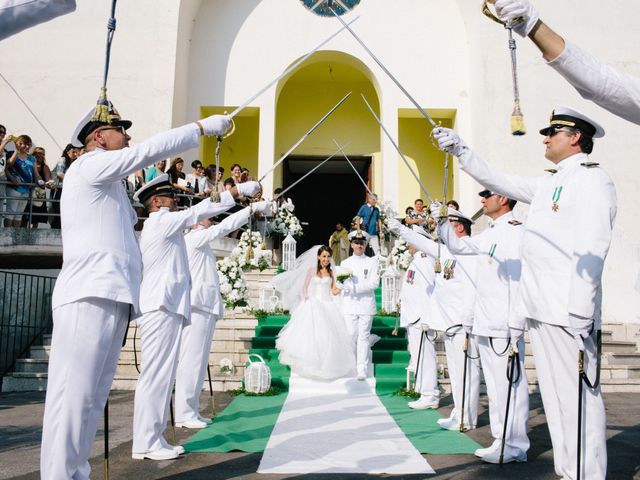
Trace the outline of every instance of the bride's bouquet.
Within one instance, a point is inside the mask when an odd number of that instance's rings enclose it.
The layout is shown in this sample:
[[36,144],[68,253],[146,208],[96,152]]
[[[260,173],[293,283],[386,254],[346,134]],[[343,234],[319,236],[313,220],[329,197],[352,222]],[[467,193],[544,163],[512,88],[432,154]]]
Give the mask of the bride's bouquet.
[[225,303],[225,307],[230,308],[248,306],[249,292],[242,273],[242,269],[235,257],[227,257],[217,262],[217,268],[219,273],[220,289],[221,294]]
[[287,199],[279,208],[272,222],[272,230],[277,233],[285,237],[289,234],[296,239],[300,238],[303,234],[303,230],[299,220],[294,213],[295,207],[291,200]]
[[345,267],[336,267],[336,281],[342,283],[349,279],[353,277],[353,272],[349,269]]
[[408,245],[404,240],[400,239],[396,239],[390,255],[394,266],[400,270],[406,271],[411,263],[413,259],[413,255],[408,251]]

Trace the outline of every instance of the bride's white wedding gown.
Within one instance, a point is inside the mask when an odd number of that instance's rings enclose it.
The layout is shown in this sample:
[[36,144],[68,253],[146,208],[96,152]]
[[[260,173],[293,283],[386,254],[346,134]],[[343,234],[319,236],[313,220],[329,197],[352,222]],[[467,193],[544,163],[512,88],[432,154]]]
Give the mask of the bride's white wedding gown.
[[355,376],[356,361],[355,356],[355,347],[349,334],[339,306],[339,297],[334,297],[331,293],[332,278],[314,276],[309,280],[308,291],[308,299],[296,306],[287,325],[282,329],[276,341],[276,347],[280,352],[279,360],[283,364],[290,366],[292,372],[303,377],[328,380],[337,378]]

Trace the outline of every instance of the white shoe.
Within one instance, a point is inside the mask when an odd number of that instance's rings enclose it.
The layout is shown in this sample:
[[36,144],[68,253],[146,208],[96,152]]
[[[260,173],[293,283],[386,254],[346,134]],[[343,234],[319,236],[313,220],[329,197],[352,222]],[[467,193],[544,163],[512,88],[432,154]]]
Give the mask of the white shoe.
[[448,422],[452,419],[452,417],[448,417],[446,418],[441,418],[437,420],[438,425],[442,426],[444,424]]
[[408,403],[409,408],[421,410],[419,409],[437,409],[439,405],[439,401],[432,401],[425,397],[421,397],[417,400]]
[[[509,446],[505,446],[503,458],[503,463],[520,462],[527,462],[527,454]],[[483,456],[482,461],[489,463],[496,464],[500,464],[500,447],[498,449]]]
[[501,440],[496,439],[491,445],[485,448],[482,448],[475,450],[474,455],[477,457],[481,458],[486,455],[493,452],[495,450],[500,448],[501,444]]
[[[438,421],[439,426],[444,429],[454,431],[460,431],[460,420],[453,418],[449,418],[442,421]],[[473,427],[465,423],[463,431],[471,430]]]
[[184,422],[176,422],[176,427],[186,428],[191,429],[201,429],[207,427],[207,425],[206,421],[202,421],[198,419],[194,419]]
[[357,380],[362,381],[366,380],[366,378],[367,378],[365,374],[358,374],[357,376]]
[[375,334],[370,334],[369,339],[369,343],[370,347],[371,347],[380,340],[381,340],[381,337]]
[[161,437],[160,439],[162,447],[166,449],[172,449],[179,455],[185,454],[185,450],[183,446],[179,445],[172,445],[168,443],[164,437]]
[[179,454],[172,448],[161,448],[154,451],[143,453],[132,453],[132,458],[138,460],[149,459],[158,461],[163,460],[168,460],[178,458]]
[[203,422],[209,425],[213,423],[213,419],[203,417],[199,415],[198,416],[198,420]]

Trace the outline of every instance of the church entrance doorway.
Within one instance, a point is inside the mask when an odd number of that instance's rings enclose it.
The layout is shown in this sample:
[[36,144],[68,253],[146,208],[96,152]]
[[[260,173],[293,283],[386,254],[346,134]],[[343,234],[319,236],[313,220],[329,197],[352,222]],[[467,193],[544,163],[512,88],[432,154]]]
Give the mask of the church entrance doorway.
[[[297,249],[298,255],[316,244],[326,244],[337,223],[342,223],[345,228],[349,229],[351,221],[366,198],[366,189],[352,168],[342,156],[330,160],[286,193],[284,197],[291,198],[296,208],[295,214],[303,224],[304,234],[298,241]],[[305,156],[291,156],[284,162],[283,175],[283,187],[286,188],[294,183],[323,161],[327,157]],[[371,156],[350,156],[349,158],[368,187],[371,188]]]

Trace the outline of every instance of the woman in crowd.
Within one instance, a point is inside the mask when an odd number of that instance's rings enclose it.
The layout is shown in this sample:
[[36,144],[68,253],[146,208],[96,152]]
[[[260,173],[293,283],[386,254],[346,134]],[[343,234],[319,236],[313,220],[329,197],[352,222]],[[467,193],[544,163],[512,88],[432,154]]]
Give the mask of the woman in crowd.
[[12,156],[7,160],[6,171],[6,175],[9,182],[7,186],[7,212],[5,226],[14,227],[18,227],[22,226],[22,214],[27,204],[34,179],[34,170],[35,158],[28,153],[32,145],[32,139],[27,135],[21,135],[15,139],[16,149]]
[[61,225],[60,218],[60,206],[59,202],[61,197],[64,177],[67,170],[70,166],[79,156],[79,150],[71,144],[67,144],[58,163],[54,169],[53,174],[53,180],[54,186],[51,193],[51,197],[54,201],[51,203],[50,210],[51,228],[56,229],[60,229]]
[[[184,161],[181,157],[177,157],[172,160],[169,168],[166,173],[169,175],[169,179],[174,189],[178,190],[183,194],[189,194],[191,191],[187,182],[186,181],[186,175],[183,171],[184,165]],[[187,206],[189,203],[186,197],[182,196],[178,196],[178,206]]]
[[215,165],[208,165],[205,170],[205,175],[206,179],[205,186],[205,193],[209,194],[214,191],[216,184],[218,192],[222,192],[226,190],[225,189],[222,181],[222,177],[224,173],[224,168],[220,165],[218,174],[216,176],[216,169]]
[[[32,154],[35,158],[34,171],[34,179],[37,186],[34,188],[34,192],[31,201],[31,217],[30,228],[37,228],[39,223],[48,223],[48,210],[46,198],[46,192],[45,188],[53,188],[52,173],[46,162],[46,153],[44,148],[40,147],[33,148]],[[29,208],[29,204],[25,209],[25,216],[23,216],[23,221],[28,220]]]
[[229,179],[233,180],[234,184],[238,184],[243,182],[242,175],[242,168],[238,163],[231,165],[230,169],[231,177],[230,175]]

